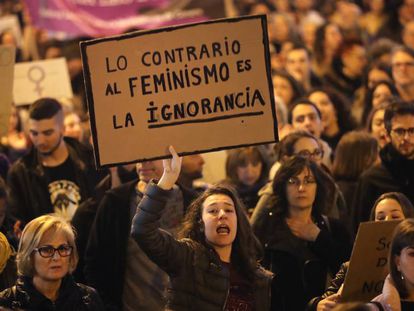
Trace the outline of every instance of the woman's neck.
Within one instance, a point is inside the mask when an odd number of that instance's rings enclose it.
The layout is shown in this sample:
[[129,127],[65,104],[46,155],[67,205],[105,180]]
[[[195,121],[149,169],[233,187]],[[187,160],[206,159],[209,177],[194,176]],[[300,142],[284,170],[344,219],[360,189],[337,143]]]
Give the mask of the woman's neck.
[[409,301],[410,301],[414,302],[414,284],[410,284],[407,282],[406,281],[406,285],[408,292],[408,296],[406,300]]
[[56,281],[47,281],[39,277],[35,276],[34,278],[33,276],[33,284],[34,286],[39,292],[52,301],[56,301],[57,300],[60,287],[61,283],[61,279],[60,279]]
[[288,218],[295,219],[301,221],[306,222],[310,219],[311,219],[312,206],[311,206],[307,208],[305,208],[289,207],[289,213]]
[[230,263],[231,261],[231,257],[232,245],[229,245],[225,246],[213,246],[214,249],[219,256],[221,261],[223,262]]

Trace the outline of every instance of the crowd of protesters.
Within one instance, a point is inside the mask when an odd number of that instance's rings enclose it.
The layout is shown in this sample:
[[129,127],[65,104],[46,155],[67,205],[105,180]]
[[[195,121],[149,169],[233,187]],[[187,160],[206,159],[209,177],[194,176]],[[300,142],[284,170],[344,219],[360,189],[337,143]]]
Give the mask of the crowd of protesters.
[[[413,310],[414,306],[414,130],[414,0],[224,0],[227,16],[267,14],[270,60],[278,121],[279,143],[226,150],[225,179],[201,182],[205,161],[202,154],[179,157],[170,146],[171,160],[154,160],[97,171],[94,165],[82,69],[78,44],[83,38],[59,41],[31,23],[22,0],[1,0],[0,17],[12,14],[18,17],[23,36],[22,44],[18,44],[12,33],[6,30],[0,34],[0,44],[16,46],[16,62],[66,57],[74,95],[71,99],[41,98],[27,106],[12,106],[7,131],[0,139],[0,309],[61,310],[280,310]],[[389,274],[385,281],[382,295],[365,305],[342,305],[339,292],[347,271],[354,239],[360,223],[368,220],[380,220],[405,219],[396,229],[390,249]]]

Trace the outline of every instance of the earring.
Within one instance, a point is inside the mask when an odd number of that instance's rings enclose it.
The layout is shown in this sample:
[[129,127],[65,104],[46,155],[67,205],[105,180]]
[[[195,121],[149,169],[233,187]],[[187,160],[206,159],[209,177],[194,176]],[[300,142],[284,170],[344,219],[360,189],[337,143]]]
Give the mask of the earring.
[[401,280],[404,281],[405,279],[402,273],[400,271],[401,276]]

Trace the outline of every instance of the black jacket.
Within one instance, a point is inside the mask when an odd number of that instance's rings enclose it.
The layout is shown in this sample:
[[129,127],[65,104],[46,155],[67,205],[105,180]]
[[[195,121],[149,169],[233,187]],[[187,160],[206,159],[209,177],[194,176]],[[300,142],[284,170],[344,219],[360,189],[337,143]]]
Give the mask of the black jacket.
[[[168,292],[168,310],[203,310],[207,311],[222,310],[225,306],[230,284],[229,270],[222,264],[216,252],[211,248],[189,239],[176,240],[169,234],[159,228],[159,220],[169,196],[169,192],[161,189],[152,183],[148,187],[144,197],[140,203],[133,221],[132,232],[133,237],[150,258],[170,275],[171,287]],[[255,310],[270,310],[270,287],[272,278],[270,273],[258,267],[253,285],[255,305]]]
[[277,297],[278,301],[273,301],[272,304],[277,304],[277,310],[285,311],[296,310],[304,310],[308,301],[313,297],[321,295],[325,288],[327,273],[336,274],[342,262],[349,259],[351,248],[350,237],[344,225],[338,220],[321,216],[315,217],[315,222],[321,231],[314,242],[309,242],[298,238],[291,232],[284,219],[276,216],[272,208],[268,207],[258,212],[252,224],[253,230],[265,248],[265,256],[263,262],[264,267],[272,271],[277,277],[279,293],[272,293],[272,297]]
[[317,306],[320,301],[328,297],[337,293],[343,284],[345,280],[346,274],[349,267],[349,261],[342,264],[339,271],[338,272],[335,276],[330,283],[328,287],[322,295],[314,298],[308,303],[307,311],[315,311],[317,310]]
[[[32,148],[30,152],[13,164],[8,173],[8,184],[10,188],[10,193],[9,202],[12,215],[26,223],[39,216],[49,213],[53,213],[54,210],[50,200],[50,196],[47,183],[43,167],[39,161],[38,155],[36,149]],[[80,190],[81,201],[93,195],[95,186],[99,178],[94,166],[91,150],[86,147],[73,138],[65,137],[64,139],[69,152],[69,156],[73,162],[75,171],[75,178]]]
[[[89,284],[98,290],[108,310],[122,310],[122,298],[126,265],[127,246],[132,221],[130,213],[130,202],[131,198],[135,193],[135,187],[138,181],[136,180],[107,191],[99,205],[94,222],[91,229],[88,242],[85,253],[85,262],[84,275],[88,285]],[[185,210],[195,197],[194,193],[185,188],[180,187],[183,193],[184,205]]]
[[19,277],[16,285],[7,289],[0,293],[0,306],[14,310],[47,311],[51,310],[62,311],[94,311],[103,310],[103,305],[99,296],[93,288],[80,284],[74,282],[73,278],[69,275],[62,280],[62,282],[57,300],[53,302],[40,293],[33,285],[31,278],[23,277]]
[[369,220],[371,210],[377,198],[384,193],[397,191],[403,193],[409,198],[411,202],[414,202],[414,160],[410,160],[400,155],[392,145],[388,144],[380,151],[381,164],[376,165],[363,173],[358,182],[357,188],[353,205],[355,228],[356,231],[360,222]]

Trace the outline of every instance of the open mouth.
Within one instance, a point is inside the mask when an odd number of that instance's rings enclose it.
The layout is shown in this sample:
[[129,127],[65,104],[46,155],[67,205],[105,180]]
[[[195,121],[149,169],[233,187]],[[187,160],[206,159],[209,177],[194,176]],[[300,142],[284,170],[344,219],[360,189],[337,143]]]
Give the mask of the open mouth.
[[222,224],[217,227],[216,232],[220,235],[228,235],[230,233],[230,229],[228,225]]

